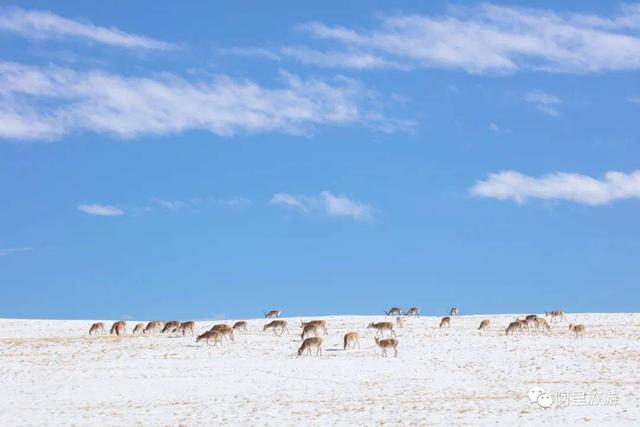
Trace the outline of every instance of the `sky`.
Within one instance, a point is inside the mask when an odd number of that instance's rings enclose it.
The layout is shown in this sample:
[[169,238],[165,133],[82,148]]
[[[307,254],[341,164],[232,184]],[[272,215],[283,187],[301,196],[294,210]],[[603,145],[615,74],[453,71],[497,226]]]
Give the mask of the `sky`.
[[371,1],[190,3],[138,1],[119,5],[97,2],[19,2],[0,4],[0,318],[169,319],[253,318],[277,307],[286,315],[376,314],[393,305],[420,307],[423,314],[440,315],[457,305],[462,313],[525,313],[561,309],[571,312],[627,312],[640,310],[640,221],[640,4],[608,2],[397,2]]

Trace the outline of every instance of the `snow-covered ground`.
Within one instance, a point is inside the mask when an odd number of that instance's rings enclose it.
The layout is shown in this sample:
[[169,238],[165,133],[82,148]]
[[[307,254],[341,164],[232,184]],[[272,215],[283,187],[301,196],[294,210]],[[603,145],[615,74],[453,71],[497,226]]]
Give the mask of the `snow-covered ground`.
[[[504,329],[514,315],[455,317],[449,329],[439,329],[439,317],[408,318],[405,327],[397,330],[400,356],[383,359],[373,340],[374,331],[365,329],[369,322],[391,319],[381,316],[327,316],[329,335],[325,337],[323,357],[297,357],[300,318],[288,318],[290,335],[277,336],[262,332],[265,319],[249,320],[249,333],[237,335],[236,342],[215,347],[196,342],[192,337],[164,336],[87,336],[91,321],[27,320],[0,320],[0,425],[244,425],[484,425],[573,424],[640,425],[640,314],[568,314],[568,323],[554,324],[550,335],[505,336]],[[548,410],[528,401],[527,392],[538,386],[551,396],[554,404]],[[360,332],[361,350],[342,351],[342,334],[352,330]],[[569,322],[586,324],[587,332],[583,340],[573,338],[567,329]],[[483,318],[492,319],[492,330],[480,333],[476,327]],[[196,330],[200,333],[219,321],[196,322]],[[128,321],[128,334],[136,322]]]

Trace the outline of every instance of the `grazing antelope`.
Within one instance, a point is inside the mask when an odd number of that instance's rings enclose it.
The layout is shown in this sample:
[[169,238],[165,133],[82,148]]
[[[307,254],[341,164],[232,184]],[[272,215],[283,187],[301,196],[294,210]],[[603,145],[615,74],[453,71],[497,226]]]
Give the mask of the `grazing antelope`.
[[[263,332],[269,329],[272,329],[275,335],[282,336],[285,330],[286,330],[288,334],[289,332],[287,325],[287,321],[281,320],[275,320],[263,326]],[[280,331],[279,335],[276,331],[276,328],[277,329],[281,330]]]
[[139,324],[136,324],[133,330],[133,334],[136,335],[139,333],[143,333],[145,324],[141,323],[137,323]]
[[97,335],[98,333],[105,334],[106,332],[104,325],[105,324],[101,322],[97,322],[97,323],[92,324],[89,331],[89,335]]
[[157,333],[161,331],[164,326],[164,322],[155,320],[157,321],[149,321],[144,330],[144,334]]
[[574,333],[575,333],[576,339],[579,338],[583,338],[585,331],[585,326],[582,324],[570,324],[568,329]]
[[393,348],[395,353],[393,357],[397,357],[398,353],[397,347],[399,342],[394,338],[380,339],[377,337],[375,337],[375,341],[377,346],[382,350],[382,357],[387,357],[387,351],[389,348]]
[[118,336],[122,335],[126,333],[126,321],[116,321],[112,326],[110,332],[110,334],[115,334]]
[[359,336],[357,332],[352,331],[345,334],[343,339],[344,345],[343,349],[345,350],[350,349],[355,349],[356,345],[357,345],[358,349],[360,349],[359,338]]
[[194,331],[195,323],[194,321],[184,321],[186,322],[181,322],[178,328],[179,331],[181,331],[183,336],[185,336],[187,331],[190,331],[192,336],[194,335]]
[[479,326],[478,329],[479,330],[488,330],[490,327],[490,323],[491,323],[489,319],[486,319],[481,321]]
[[537,317],[534,321],[535,329],[538,330],[542,329],[543,332],[551,332],[551,330],[549,324],[546,320],[545,318]]
[[517,319],[521,326],[521,330],[524,334],[524,332],[529,332],[529,322],[525,319]]
[[459,312],[458,308],[456,307],[452,307],[450,310],[450,316],[457,316]]
[[557,321],[561,321],[566,320],[565,313],[561,310],[555,310],[551,311],[545,312],[545,317],[551,317],[551,322]]
[[240,331],[247,332],[247,322],[245,321],[236,321],[232,327],[234,331]]
[[266,312],[264,317],[267,318],[279,318],[281,314],[281,311],[279,310],[272,310],[268,312]]
[[525,317],[525,319],[528,323],[529,328],[530,327],[535,326],[535,321],[538,317],[538,316],[534,314],[530,314]]
[[166,322],[162,330],[161,329],[161,333],[172,333],[176,331],[179,327],[180,326],[180,322],[176,321],[169,321],[167,322]]
[[376,338],[379,334],[384,337],[384,331],[386,330],[390,331],[390,334],[395,337],[396,335],[395,331],[394,330],[394,326],[392,322],[381,322],[375,323],[371,322],[367,327],[368,328],[372,328],[376,329]]
[[316,356],[322,356],[322,339],[318,337],[312,337],[304,339],[298,351],[298,356],[302,356],[305,351],[311,356],[311,348],[314,347],[316,348]]
[[516,320],[516,321],[511,322],[506,329],[505,333],[507,335],[511,334],[512,335],[517,331],[521,333],[522,334],[523,333],[522,329],[522,325],[520,321]]
[[301,335],[301,339],[303,340],[312,333],[317,337],[318,335],[318,331],[319,325],[315,323],[307,323],[303,328],[302,334]]
[[405,316],[418,316],[420,315],[420,311],[418,307],[411,307],[406,313],[405,311]]
[[301,328],[303,328],[308,325],[315,324],[318,328],[322,328],[323,329],[323,333],[324,335],[328,335],[327,329],[326,326],[326,321],[324,320],[313,320],[309,321],[306,322],[302,321],[301,322]]
[[196,337],[196,343],[197,343],[202,340],[206,340],[207,344],[210,345],[212,340],[213,342],[214,347],[219,342],[221,342],[222,335],[216,331],[210,330]]
[[395,315],[398,316],[402,314],[402,311],[400,307],[399,307],[393,306],[395,307],[391,307],[389,311],[385,311],[385,313],[389,316]]
[[209,330],[217,332],[220,336],[222,339],[223,335],[227,340],[235,341],[234,336],[234,329],[231,327],[225,324],[218,324],[213,326],[213,327]]
[[441,321],[439,327],[442,328],[445,326],[448,327],[450,327],[450,323],[451,319],[449,316],[446,316],[441,319]]
[[400,316],[399,315],[396,319],[396,326],[399,328],[403,328],[404,326],[404,318]]

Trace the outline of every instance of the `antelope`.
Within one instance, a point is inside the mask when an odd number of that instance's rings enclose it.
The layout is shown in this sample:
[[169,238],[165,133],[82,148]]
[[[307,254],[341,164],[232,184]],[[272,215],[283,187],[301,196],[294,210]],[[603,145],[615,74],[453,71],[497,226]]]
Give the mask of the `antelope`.
[[343,349],[345,350],[350,349],[355,349],[355,348],[357,344],[358,349],[360,349],[359,338],[359,336],[357,332],[351,332],[345,333],[344,337],[343,342],[344,340],[344,345]]
[[393,306],[395,307],[391,307],[389,311],[385,311],[385,313],[389,316],[396,315],[398,316],[402,314],[402,311],[400,307],[399,307]]
[[490,327],[490,323],[491,323],[489,319],[486,319],[481,321],[479,326],[478,329],[479,330],[488,330]]
[[247,332],[247,322],[245,321],[236,321],[232,327],[234,331],[240,331]]
[[394,326],[392,322],[381,322],[375,323],[371,322],[367,327],[368,328],[373,328],[377,330],[376,334],[376,338],[379,334],[384,337],[384,332],[382,332],[386,330],[390,331],[391,335],[395,337],[396,335],[395,331],[394,330]]
[[545,318],[537,317],[534,321],[535,329],[538,330],[542,329],[545,332],[550,332],[551,330],[549,324],[546,320]]
[[156,333],[160,332],[163,328],[164,326],[164,322],[160,321],[149,321],[144,330],[144,334],[149,334],[152,332]]
[[404,326],[404,318],[400,316],[399,315],[396,319],[396,326],[399,328],[403,328]]
[[220,336],[220,337],[224,336],[227,340],[235,341],[234,336],[234,329],[231,327],[225,324],[218,324],[213,326],[210,330],[213,331],[217,332]]
[[575,333],[576,339],[579,338],[577,337],[583,338],[585,330],[585,326],[582,324],[570,324],[568,329],[574,333]]
[[450,316],[457,316],[459,312],[458,308],[456,307],[452,307],[450,310]]
[[318,337],[312,337],[304,339],[298,351],[298,356],[302,356],[305,351],[311,356],[311,348],[314,347],[316,348],[316,356],[322,356],[322,339]]
[[450,327],[450,324],[451,318],[448,316],[444,317],[441,320],[439,327],[442,328],[445,326]]
[[89,335],[97,335],[98,333],[105,334],[106,332],[104,325],[104,323],[100,322],[91,325],[89,332]]
[[551,321],[554,322],[557,318],[560,321],[566,320],[565,313],[561,310],[555,310],[551,311],[545,312],[545,317],[551,317]]
[[525,317],[525,319],[528,323],[528,326],[533,326],[535,325],[535,321],[538,317],[538,316],[534,314],[530,314]]
[[118,336],[122,335],[127,332],[126,331],[126,321],[116,321],[112,326],[110,332],[110,334],[115,334]]
[[399,343],[397,339],[393,338],[389,338],[380,340],[378,337],[375,337],[375,341],[377,346],[382,350],[382,357],[387,357],[387,351],[389,348],[393,348],[395,353],[393,357],[397,357],[398,353],[397,347]]
[[529,332],[529,322],[525,319],[517,319],[521,326],[521,330],[524,332]]
[[318,328],[322,328],[323,329],[323,333],[324,335],[328,335],[328,333],[326,327],[326,321],[324,320],[313,320],[309,321],[306,322],[302,321],[301,322],[301,328],[303,328],[307,325],[315,324]]
[[180,324],[178,321],[168,321],[170,322],[166,322],[162,330],[161,329],[161,333],[172,333],[176,331],[179,328]]
[[[275,335],[281,336],[284,332],[286,330],[288,334],[289,332],[287,325],[287,321],[281,320],[275,320],[263,326],[263,331],[266,331],[268,329],[272,329]],[[278,334],[275,329],[280,329],[280,333]]]
[[279,318],[281,314],[281,311],[279,310],[272,310],[264,314],[265,319],[266,318]]
[[521,322],[517,320],[512,322],[511,322],[506,329],[505,333],[508,335],[510,334],[513,335],[515,331],[519,331],[521,334],[523,333],[522,328]]
[[318,331],[319,325],[315,323],[307,323],[303,328],[302,334],[301,335],[301,339],[304,340],[306,336],[309,336],[313,332],[316,337],[318,336]]
[[221,341],[221,335],[217,331],[209,330],[200,335],[196,337],[196,343],[197,343],[202,340],[206,340],[207,344],[211,346],[211,339],[214,343],[214,347],[217,343]]
[[178,330],[182,332],[182,335],[185,336],[187,331],[190,331],[193,337],[194,333],[195,322],[191,321],[186,321],[179,324]]
[[145,324],[141,323],[139,323],[135,325],[133,332],[134,335],[136,335],[139,333],[143,333]]
[[418,316],[420,315],[420,311],[418,307],[411,307],[406,313],[405,311],[405,316]]

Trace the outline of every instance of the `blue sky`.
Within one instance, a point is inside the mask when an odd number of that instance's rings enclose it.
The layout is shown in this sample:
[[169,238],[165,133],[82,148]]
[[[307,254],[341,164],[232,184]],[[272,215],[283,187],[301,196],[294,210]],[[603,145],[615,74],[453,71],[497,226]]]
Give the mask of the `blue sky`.
[[314,5],[297,2],[236,2],[232,5],[138,2],[119,7],[87,2],[5,2],[0,9],[0,249],[0,317],[111,318],[252,318],[273,307],[288,315],[358,314],[377,313],[391,305],[420,306],[425,314],[441,314],[454,304],[464,313],[535,312],[559,308],[571,311],[638,311],[640,159],[640,6],[632,3],[597,2],[463,3],[453,7],[445,2],[323,2]]

